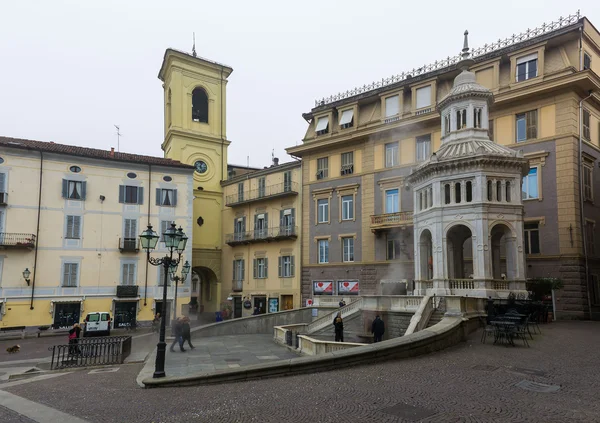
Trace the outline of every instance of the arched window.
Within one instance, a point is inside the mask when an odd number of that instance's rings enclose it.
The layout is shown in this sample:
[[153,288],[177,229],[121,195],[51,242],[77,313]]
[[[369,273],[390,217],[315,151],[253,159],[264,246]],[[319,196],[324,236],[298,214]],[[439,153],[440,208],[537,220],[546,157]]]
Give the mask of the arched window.
[[510,181],[506,181],[505,186],[505,198],[507,202],[511,202],[511,185]]
[[445,204],[450,204],[451,200],[451,189],[450,184],[445,184],[444,188],[445,192]]
[[192,94],[192,120],[196,122],[208,123],[208,98],[206,92],[201,88],[195,88]]
[[467,110],[465,109],[461,109],[456,112],[457,131],[458,130],[465,128],[466,128],[467,124]]
[[472,183],[471,181],[467,181],[466,184],[466,202],[472,202]]
[[457,203],[461,203],[461,183],[455,183],[455,202]]
[[497,181],[496,184],[496,199],[499,203],[502,199],[502,190],[501,181]]
[[487,183],[487,195],[488,201],[492,201],[493,197],[493,194],[492,189],[493,184],[491,180],[488,180]]
[[424,193],[423,208],[427,209],[428,207],[428,191],[426,190],[424,190],[423,195]]

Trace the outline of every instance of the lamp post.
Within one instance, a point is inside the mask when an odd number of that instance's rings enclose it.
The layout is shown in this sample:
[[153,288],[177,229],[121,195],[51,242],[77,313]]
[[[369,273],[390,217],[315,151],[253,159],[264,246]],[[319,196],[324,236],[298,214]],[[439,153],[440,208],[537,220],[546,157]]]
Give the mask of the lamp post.
[[[173,264],[177,266],[185,249],[188,237],[183,233],[182,228],[176,229],[176,225],[173,222],[170,227],[163,233],[163,239],[168,252],[163,258],[154,258],[150,256],[150,252],[155,249],[160,237],[152,230],[152,225],[148,225],[147,229],[140,235],[142,247],[147,252],[147,261],[154,266],[163,266],[164,270],[163,291],[163,314],[160,324],[160,328],[159,341],[157,345],[157,354],[155,364],[155,371],[152,377],[157,378],[165,377],[165,370],[166,344],[165,340],[166,320],[164,315],[167,302],[167,294],[169,270]],[[173,252],[179,253],[179,258],[173,258]]]
[[186,280],[190,270],[190,265],[187,260],[183,266],[182,265],[181,277],[176,275],[177,270],[177,266],[171,266],[170,270],[171,274],[171,279],[175,284],[174,307],[174,315],[173,320],[177,320],[177,297],[178,283],[180,282],[184,283]]

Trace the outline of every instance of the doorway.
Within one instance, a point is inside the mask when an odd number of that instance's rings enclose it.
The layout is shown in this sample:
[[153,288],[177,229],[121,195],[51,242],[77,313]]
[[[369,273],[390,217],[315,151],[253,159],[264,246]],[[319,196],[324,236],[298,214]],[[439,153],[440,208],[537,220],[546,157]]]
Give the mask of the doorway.
[[259,314],[265,314],[266,312],[266,297],[262,296],[260,297],[254,297],[254,306],[255,310],[258,306],[259,312]]
[[233,311],[234,315],[233,316],[234,318],[238,318],[242,317],[242,300],[240,296],[234,296],[233,299]]
[[293,295],[282,295],[281,298],[281,307],[282,311],[288,310],[292,310],[293,308]]
[[156,301],[155,310],[155,314],[159,312],[161,316],[166,318],[166,322],[168,327],[170,321],[171,303],[170,301],[167,301],[166,309],[164,313],[163,312],[163,302],[161,301]]
[[54,329],[67,328],[71,328],[74,323],[78,323],[80,320],[80,316],[81,304],[79,301],[74,303],[55,303],[54,308],[54,318],[53,327]]
[[129,302],[131,301],[119,301],[115,302],[114,313],[114,329],[119,328],[134,327],[137,319],[137,301]]

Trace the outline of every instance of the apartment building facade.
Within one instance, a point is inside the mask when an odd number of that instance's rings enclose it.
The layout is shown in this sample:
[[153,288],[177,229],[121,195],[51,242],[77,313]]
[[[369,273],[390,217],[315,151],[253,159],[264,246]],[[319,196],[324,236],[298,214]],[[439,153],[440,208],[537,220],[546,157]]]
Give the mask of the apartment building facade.
[[[288,152],[303,159],[302,186],[303,213],[302,254],[302,302],[317,295],[353,294],[398,293],[411,292],[414,278],[414,256],[419,244],[413,232],[412,214],[415,204],[412,188],[405,182],[414,169],[439,149],[443,126],[453,120],[466,123],[467,116],[440,116],[437,104],[450,92],[460,59],[459,55],[378,82],[317,101],[314,108],[303,116],[309,124],[302,145],[289,148]],[[516,248],[526,256],[526,278],[555,277],[563,279],[564,287],[555,296],[558,318],[585,318],[600,311],[600,266],[596,222],[600,217],[600,209],[594,202],[599,183],[600,133],[600,34],[589,20],[576,14],[472,51],[476,81],[493,92],[494,103],[489,112],[475,118],[487,122],[490,138],[497,143],[521,151],[529,163],[529,173],[522,179],[521,193],[525,210],[523,243]],[[464,260],[466,269],[473,257],[465,242]],[[433,277],[430,266],[419,273],[421,278],[427,280]]]
[[[80,320],[90,311],[109,311],[113,317],[115,328],[125,326],[133,319],[139,322],[151,320],[157,311],[170,315],[173,311],[174,287],[169,280],[168,304],[162,305],[163,278],[162,268],[147,265],[146,253],[140,250],[139,235],[149,223],[160,234],[174,221],[190,238],[188,245],[192,245],[192,183],[194,168],[172,160],[37,141],[0,137],[0,326],[44,326],[67,327]],[[178,287],[178,306],[190,303],[190,278]],[[152,255],[158,257],[165,254],[164,244],[160,242]],[[191,247],[182,256],[183,262],[192,260]]]
[[257,312],[261,314],[287,310],[300,307],[300,237],[302,222],[297,217],[302,209],[300,190],[301,168],[301,161],[279,164],[275,157],[272,166],[257,171],[234,176],[222,183],[224,189],[223,234],[224,243],[223,250],[222,282],[224,293],[229,293],[226,300],[231,301],[234,318],[247,316]]

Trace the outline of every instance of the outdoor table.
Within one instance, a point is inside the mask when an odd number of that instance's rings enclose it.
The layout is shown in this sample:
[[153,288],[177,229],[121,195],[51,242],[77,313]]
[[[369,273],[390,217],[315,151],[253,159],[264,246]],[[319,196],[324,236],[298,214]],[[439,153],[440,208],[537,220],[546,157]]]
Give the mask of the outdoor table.
[[496,344],[500,338],[505,337],[510,345],[514,345],[511,334],[511,329],[515,327],[516,323],[512,321],[500,320],[501,321],[495,320],[490,322],[496,329],[494,344]]

